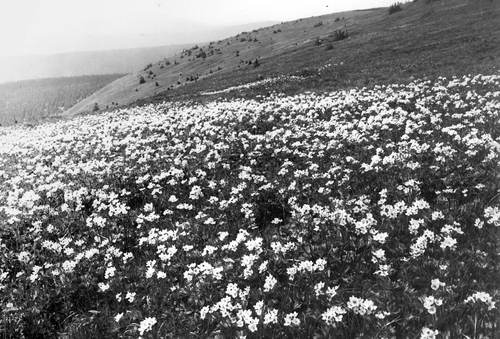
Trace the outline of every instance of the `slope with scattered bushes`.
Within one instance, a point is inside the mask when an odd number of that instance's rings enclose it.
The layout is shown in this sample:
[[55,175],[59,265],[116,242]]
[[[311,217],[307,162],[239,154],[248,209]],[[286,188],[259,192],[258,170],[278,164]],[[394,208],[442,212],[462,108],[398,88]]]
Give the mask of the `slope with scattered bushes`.
[[[392,14],[385,8],[339,13],[292,21],[243,33],[221,41],[216,41],[204,46],[194,46],[175,57],[156,62],[147,71],[141,70],[102,89],[93,100],[86,100],[64,113],[69,116],[90,110],[96,100],[102,108],[111,102],[133,105],[169,100],[200,99],[201,92],[214,92],[266,78],[273,78],[285,75],[301,75],[307,78],[306,82],[283,83],[274,90],[294,93],[312,89],[320,91],[347,87],[370,86],[382,83],[407,82],[414,78],[460,75],[485,72],[497,69],[500,63],[500,6],[498,1],[487,1],[450,0],[430,2],[423,1],[401,4],[402,10]],[[252,96],[261,92],[247,92],[238,94]],[[141,75],[146,83],[138,83]]]

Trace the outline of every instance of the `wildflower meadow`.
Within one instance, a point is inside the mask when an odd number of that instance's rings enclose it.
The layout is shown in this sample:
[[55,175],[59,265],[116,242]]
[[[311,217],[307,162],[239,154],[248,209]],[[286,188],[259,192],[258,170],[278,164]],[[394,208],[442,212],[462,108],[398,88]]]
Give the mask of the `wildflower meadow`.
[[259,338],[500,338],[499,290],[500,180],[500,75],[473,75],[324,93],[309,92],[292,96],[275,93],[253,99],[236,99],[203,103],[162,103],[30,127],[0,128],[0,338]]

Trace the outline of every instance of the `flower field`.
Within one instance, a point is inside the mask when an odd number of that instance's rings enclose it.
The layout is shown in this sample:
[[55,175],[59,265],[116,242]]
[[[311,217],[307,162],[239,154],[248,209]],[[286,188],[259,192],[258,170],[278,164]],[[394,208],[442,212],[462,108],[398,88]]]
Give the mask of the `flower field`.
[[496,305],[500,298],[500,165],[500,75],[416,81],[407,85],[392,85],[320,94],[281,95],[207,103],[167,103],[135,108],[27,128],[0,129],[0,338],[476,338],[500,338],[500,315]]

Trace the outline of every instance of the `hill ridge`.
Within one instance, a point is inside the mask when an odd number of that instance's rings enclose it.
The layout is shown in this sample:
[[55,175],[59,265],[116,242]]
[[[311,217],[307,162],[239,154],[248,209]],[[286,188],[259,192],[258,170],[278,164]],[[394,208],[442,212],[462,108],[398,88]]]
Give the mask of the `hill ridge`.
[[[103,108],[110,102],[118,102],[122,105],[135,105],[151,101],[174,100],[186,97],[199,97],[201,92],[209,92],[282,75],[309,75],[308,84],[303,86],[296,83],[281,86],[280,90],[300,91],[302,86],[318,90],[371,85],[380,82],[407,82],[416,77],[464,74],[471,72],[482,72],[498,67],[500,51],[500,7],[497,2],[482,1],[475,3],[464,0],[405,3],[402,11],[390,15],[387,8],[336,13],[286,22],[240,34],[202,46],[193,46],[177,56],[153,63],[103,88],[92,97],[84,100],[63,114],[69,116],[89,111],[96,102]],[[339,39],[338,32],[345,32],[348,39]]]

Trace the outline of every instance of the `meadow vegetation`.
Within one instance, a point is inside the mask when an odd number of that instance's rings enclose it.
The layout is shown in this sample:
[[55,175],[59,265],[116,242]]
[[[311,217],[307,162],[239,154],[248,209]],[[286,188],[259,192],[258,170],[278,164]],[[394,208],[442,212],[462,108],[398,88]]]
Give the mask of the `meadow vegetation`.
[[28,128],[2,128],[0,138],[0,308],[0,338],[476,338],[500,338],[499,310],[500,161],[500,76],[496,74],[446,78],[322,93],[274,94],[265,97],[194,103],[160,103]]
[[[0,127],[0,338],[107,338],[271,338],[500,339],[500,165],[500,75],[498,71],[500,5],[491,1],[423,1],[401,4],[402,11],[390,15],[387,9],[345,13],[278,24],[209,44],[191,47],[175,57],[144,65],[138,73],[118,80],[109,91],[102,90],[82,107],[93,113],[52,123]],[[165,92],[105,113],[106,103],[126,102],[164,88]],[[134,96],[125,96],[123,89],[130,89]]]

